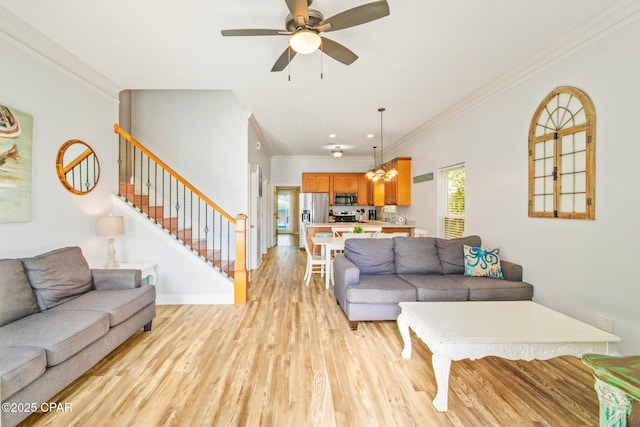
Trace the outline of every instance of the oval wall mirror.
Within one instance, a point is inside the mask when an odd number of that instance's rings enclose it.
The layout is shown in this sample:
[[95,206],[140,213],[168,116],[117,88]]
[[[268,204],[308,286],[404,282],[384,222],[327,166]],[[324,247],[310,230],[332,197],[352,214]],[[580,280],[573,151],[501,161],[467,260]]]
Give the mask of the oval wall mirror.
[[82,195],[89,193],[94,189],[98,182],[100,173],[100,169],[98,159],[91,147],[82,141],[78,140],[69,140],[62,145],[58,151],[56,161],[56,167],[59,180],[66,189],[75,194]]

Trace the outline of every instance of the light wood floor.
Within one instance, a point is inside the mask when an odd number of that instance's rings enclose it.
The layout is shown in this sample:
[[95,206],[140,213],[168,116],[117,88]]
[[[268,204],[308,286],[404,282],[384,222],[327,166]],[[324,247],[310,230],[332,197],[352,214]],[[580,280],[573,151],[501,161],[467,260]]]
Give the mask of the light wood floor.
[[139,332],[51,401],[73,404],[72,413],[34,414],[23,425],[46,426],[324,426],[596,426],[598,421],[598,403],[590,372],[577,358],[565,357],[548,361],[514,362],[492,357],[474,361],[452,362],[448,413],[437,413],[431,403],[436,391],[430,351],[413,335],[413,354],[410,360],[401,359],[402,341],[395,321],[361,323],[358,331],[352,332],[330,289],[324,290],[324,281],[316,275],[310,287],[303,286],[304,255],[297,246],[279,244],[265,256],[261,268],[251,274],[247,305],[181,306],[160,306],[151,333]]

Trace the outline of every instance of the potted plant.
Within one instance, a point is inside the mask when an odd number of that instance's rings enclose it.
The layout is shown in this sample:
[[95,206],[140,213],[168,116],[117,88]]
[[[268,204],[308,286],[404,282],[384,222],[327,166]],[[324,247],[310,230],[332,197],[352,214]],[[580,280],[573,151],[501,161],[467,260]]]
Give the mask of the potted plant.
[[362,233],[363,231],[362,227],[358,226],[356,226],[353,228],[353,232],[356,233]]

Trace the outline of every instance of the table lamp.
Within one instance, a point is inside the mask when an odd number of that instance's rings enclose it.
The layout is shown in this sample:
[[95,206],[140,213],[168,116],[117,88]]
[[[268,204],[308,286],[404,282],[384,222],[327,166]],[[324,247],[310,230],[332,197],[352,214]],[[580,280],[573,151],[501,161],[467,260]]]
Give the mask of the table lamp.
[[104,268],[109,269],[119,268],[119,264],[115,259],[115,251],[113,243],[114,241],[115,235],[120,235],[124,234],[124,221],[122,216],[112,216],[110,213],[108,216],[98,217],[96,223],[96,234],[99,236],[106,236],[108,241],[108,260],[104,267]]

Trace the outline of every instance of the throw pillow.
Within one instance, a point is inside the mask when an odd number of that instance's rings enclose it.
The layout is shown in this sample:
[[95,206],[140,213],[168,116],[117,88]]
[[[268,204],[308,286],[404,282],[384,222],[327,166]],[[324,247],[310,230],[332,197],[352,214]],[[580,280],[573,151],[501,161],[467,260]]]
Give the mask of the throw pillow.
[[473,247],[464,245],[464,253],[465,267],[464,276],[470,276],[485,277],[502,279],[503,278],[498,248],[489,250],[479,247]]
[[2,326],[32,314],[39,312],[34,294],[24,270],[23,264],[20,259],[4,259],[0,261],[0,326]]
[[92,273],[79,247],[68,247],[49,252],[32,258],[23,259],[24,266],[31,285],[35,292],[38,306],[41,310],[46,310],[89,291],[93,288]]
[[393,242],[392,239],[382,239],[368,238],[366,239],[346,239],[344,253],[345,257],[355,264],[359,269],[361,274],[395,274]]
[[460,238],[450,239],[436,238],[436,246],[438,254],[444,274],[463,274],[465,269],[463,245],[478,247],[481,247],[481,238],[477,234]]
[[394,242],[395,262],[396,274],[443,274],[443,272],[438,255],[434,238],[427,237],[421,238],[399,237],[394,237],[392,241]]

